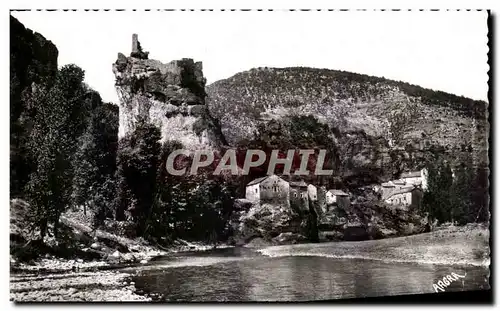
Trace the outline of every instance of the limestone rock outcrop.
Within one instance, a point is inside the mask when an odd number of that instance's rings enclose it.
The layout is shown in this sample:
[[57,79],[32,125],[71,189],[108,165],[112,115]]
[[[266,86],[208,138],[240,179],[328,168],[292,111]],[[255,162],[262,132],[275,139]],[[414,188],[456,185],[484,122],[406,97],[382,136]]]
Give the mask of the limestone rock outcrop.
[[201,62],[195,62],[191,59],[174,60],[166,64],[154,59],[148,59],[148,53],[142,51],[135,35],[133,35],[133,50],[129,58],[120,52],[116,61],[113,65],[113,72],[115,76],[115,86],[119,97],[120,117],[119,138],[133,132],[139,121],[149,122],[161,128],[162,141],[169,140],[176,140],[182,143],[185,149],[193,150],[205,148],[212,149],[226,143],[216,121],[211,116],[205,103],[205,88],[206,80],[203,75]]
[[28,99],[31,98],[34,89],[43,90],[47,89],[54,83],[58,68],[58,49],[53,43],[42,35],[26,27],[14,17],[10,15],[10,169],[10,189],[11,195],[18,195],[22,192],[30,174],[30,161],[26,156],[25,138],[29,135],[32,120],[31,115],[34,107],[30,107]]
[[356,199],[347,207],[335,206],[319,217],[318,222],[318,227],[321,241],[355,241],[373,239],[378,239],[403,236],[427,232],[428,230],[428,218],[422,215],[419,209],[397,206],[392,206],[379,201],[373,192],[366,190],[363,192],[356,193]]
[[273,244],[282,244],[290,240],[296,240],[296,242],[305,240],[305,231],[302,227],[303,217],[295,212],[287,206],[268,204],[251,203],[243,202],[247,200],[236,200],[235,205],[236,211],[230,221],[230,225],[234,231],[233,242],[237,245],[243,245],[248,243],[254,239],[260,238]]

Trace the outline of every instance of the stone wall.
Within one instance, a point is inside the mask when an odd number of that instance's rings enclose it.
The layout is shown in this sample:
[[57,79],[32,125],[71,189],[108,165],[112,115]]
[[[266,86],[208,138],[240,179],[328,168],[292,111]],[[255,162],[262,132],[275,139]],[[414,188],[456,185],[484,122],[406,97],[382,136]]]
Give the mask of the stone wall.
[[259,187],[260,195],[260,200],[262,203],[266,203],[286,206],[288,207],[290,206],[289,187],[289,183],[275,175],[273,175],[261,182]]

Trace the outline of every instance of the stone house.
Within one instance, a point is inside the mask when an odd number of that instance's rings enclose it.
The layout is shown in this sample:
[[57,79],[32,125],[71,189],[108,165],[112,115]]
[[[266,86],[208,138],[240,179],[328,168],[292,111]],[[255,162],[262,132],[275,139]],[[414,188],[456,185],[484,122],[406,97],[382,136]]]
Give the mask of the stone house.
[[400,177],[401,180],[405,181],[406,184],[410,185],[421,186],[422,190],[426,191],[427,187],[427,175],[428,177],[427,169],[423,169],[418,171],[406,172],[402,173]]
[[317,187],[311,184],[310,183],[307,187],[308,195],[310,200],[314,201],[318,201],[318,191]]
[[389,182],[392,183],[395,187],[396,188],[401,188],[406,185],[406,181],[402,179],[397,179]]
[[382,200],[387,203],[393,205],[398,205],[415,207],[419,207],[423,196],[423,192],[421,188],[417,186],[413,185],[409,185],[404,187],[396,189],[394,191],[387,193],[382,196]]
[[269,203],[283,205],[289,207],[290,205],[290,186],[288,182],[276,175],[271,175],[259,178],[254,180],[247,184],[246,189],[246,199],[253,202]]
[[263,203],[278,204],[292,208],[298,212],[305,212],[309,211],[311,202],[317,214],[320,215],[327,211],[327,201],[331,201],[330,205],[341,204],[348,206],[350,202],[347,194],[339,190],[331,190],[327,196],[326,187],[322,186],[318,189],[315,185],[305,183],[303,180],[299,181],[287,181],[276,175],[270,175],[253,180],[247,184],[245,198],[249,202],[256,202]]
[[326,202],[327,210],[329,210],[332,205],[335,206],[335,205],[343,208],[344,209],[349,207],[350,205],[350,200],[348,194],[341,190],[337,189],[331,189],[326,192]]
[[379,186],[375,186],[373,187],[374,191],[378,193],[382,196],[383,196],[386,194],[388,194],[394,191],[396,187],[390,180],[389,182],[385,182],[383,183]]
[[290,206],[295,209],[301,211],[309,211],[308,185],[303,181],[289,181],[289,187],[290,195],[289,193],[290,202]]
[[381,184],[380,187],[376,186],[372,188],[382,195],[382,197],[386,197],[391,194],[395,191],[403,189],[410,186],[415,186],[419,187],[423,190],[427,189],[427,169],[423,169],[419,171],[405,172],[401,174],[399,179],[389,181]]
[[320,217],[326,212],[326,205],[325,201],[326,189],[324,186],[319,187],[319,188],[313,185],[314,184],[309,184],[307,188],[308,192],[308,197],[311,204],[315,211],[317,216]]

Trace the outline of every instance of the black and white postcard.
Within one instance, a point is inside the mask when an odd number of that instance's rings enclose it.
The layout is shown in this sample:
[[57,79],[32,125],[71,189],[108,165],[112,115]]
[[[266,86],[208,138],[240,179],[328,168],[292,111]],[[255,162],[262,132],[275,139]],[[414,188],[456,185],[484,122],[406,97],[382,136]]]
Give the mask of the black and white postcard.
[[10,300],[16,302],[127,302],[296,302],[356,300],[407,295],[434,297],[455,292],[490,291],[490,196],[491,170],[488,24],[493,14],[487,10],[355,10],[251,9],[108,9],[10,10]]

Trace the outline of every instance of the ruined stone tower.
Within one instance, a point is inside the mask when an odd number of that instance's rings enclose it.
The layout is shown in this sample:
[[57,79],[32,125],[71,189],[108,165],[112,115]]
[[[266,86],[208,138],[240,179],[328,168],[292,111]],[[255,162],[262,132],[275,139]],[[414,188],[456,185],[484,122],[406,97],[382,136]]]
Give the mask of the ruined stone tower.
[[134,131],[138,123],[143,121],[151,123],[159,127],[161,131],[162,141],[169,140],[176,140],[182,143],[185,149],[191,150],[217,147],[226,143],[219,128],[210,115],[205,100],[205,85],[206,81],[203,75],[201,62],[195,62],[191,59],[175,60],[165,64],[157,60],[148,59],[148,53],[142,50],[137,34],[132,34],[132,51],[129,58],[118,52],[118,58],[112,68],[115,75],[115,86],[119,99],[120,112],[119,137],[122,137]]
[[138,35],[137,34],[133,34],[132,37],[132,50],[130,56],[135,58],[144,59],[148,59],[148,56],[149,52],[147,52],[143,51],[139,41],[138,39]]
[[139,52],[138,45],[138,36],[137,34],[133,34],[132,37],[132,52],[131,52],[132,54],[135,53]]

